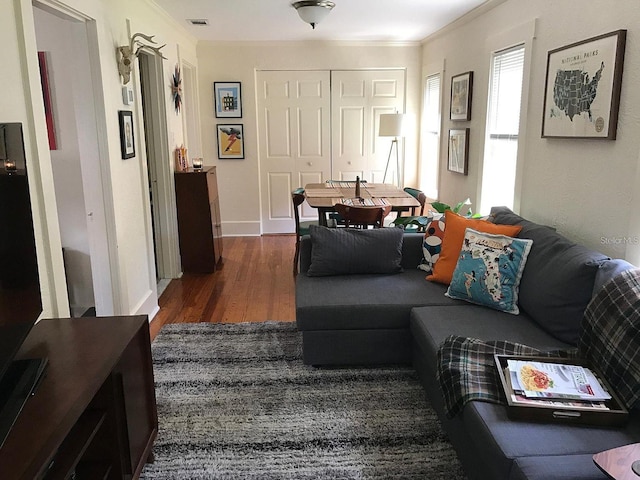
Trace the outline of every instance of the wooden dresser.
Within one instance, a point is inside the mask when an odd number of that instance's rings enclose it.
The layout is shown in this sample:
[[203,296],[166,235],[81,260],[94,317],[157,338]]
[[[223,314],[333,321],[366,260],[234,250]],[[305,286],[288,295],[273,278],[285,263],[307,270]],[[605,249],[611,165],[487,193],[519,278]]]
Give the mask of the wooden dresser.
[[211,167],[200,171],[189,170],[175,173],[175,179],[176,201],[180,248],[183,271],[197,273],[209,273],[214,271],[222,255],[222,238],[216,167]]
[[44,319],[33,327],[16,358],[48,358],[48,367],[34,395],[28,399],[0,451],[0,477],[4,479],[136,479],[146,463],[152,456],[152,446],[157,434],[158,425],[148,320],[146,316]]

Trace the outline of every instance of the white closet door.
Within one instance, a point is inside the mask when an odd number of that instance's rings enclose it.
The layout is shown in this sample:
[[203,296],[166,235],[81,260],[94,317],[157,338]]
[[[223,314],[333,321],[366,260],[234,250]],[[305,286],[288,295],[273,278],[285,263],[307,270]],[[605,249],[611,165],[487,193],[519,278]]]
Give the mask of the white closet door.
[[[290,233],[295,231],[291,191],[308,183],[321,183],[331,175],[330,82],[329,71],[258,71],[257,77],[258,121],[260,166],[262,233]],[[302,210],[302,220],[317,219],[317,211],[304,203]]]
[[[332,115],[332,139],[333,179],[351,180],[358,176],[371,182],[382,182],[392,139],[388,137],[378,137],[379,114],[385,113],[404,112],[405,94],[405,70],[369,70],[365,71],[331,71],[332,89],[331,99]],[[386,183],[396,183],[395,149],[386,179]],[[402,160],[402,143],[400,139],[400,157]]]

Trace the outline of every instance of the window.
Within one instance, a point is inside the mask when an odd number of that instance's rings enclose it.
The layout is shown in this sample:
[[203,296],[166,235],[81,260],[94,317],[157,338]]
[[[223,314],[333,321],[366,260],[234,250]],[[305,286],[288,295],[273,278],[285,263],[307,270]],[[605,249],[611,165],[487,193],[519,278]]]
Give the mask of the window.
[[523,82],[525,45],[518,46],[497,52],[492,55],[484,158],[483,162],[480,213],[487,214],[492,206],[506,206],[513,209],[515,188],[519,133],[521,99]]
[[427,77],[425,82],[422,125],[423,125],[421,152],[420,179],[420,187],[428,197],[434,199],[438,198],[438,168],[440,129],[440,94],[441,74],[439,73]]

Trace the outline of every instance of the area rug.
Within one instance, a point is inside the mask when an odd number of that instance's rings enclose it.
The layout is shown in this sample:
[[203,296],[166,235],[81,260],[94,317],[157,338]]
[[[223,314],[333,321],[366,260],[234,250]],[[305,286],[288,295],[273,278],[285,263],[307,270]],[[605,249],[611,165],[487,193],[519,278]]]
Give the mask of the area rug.
[[293,323],[267,322],[236,324],[166,324],[152,345],[160,433],[154,445],[155,462],[146,466],[140,478],[147,479],[405,479],[453,480],[465,478],[455,453],[441,430],[435,413],[428,403],[414,371],[407,367],[357,368],[316,368],[303,365],[301,358],[301,337]]

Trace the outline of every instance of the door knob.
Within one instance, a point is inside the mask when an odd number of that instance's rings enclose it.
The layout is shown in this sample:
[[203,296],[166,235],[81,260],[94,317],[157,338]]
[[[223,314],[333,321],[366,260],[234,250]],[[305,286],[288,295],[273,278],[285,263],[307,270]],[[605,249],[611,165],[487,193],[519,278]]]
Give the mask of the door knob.
[[312,166],[314,164],[312,162],[308,162],[308,166]]

